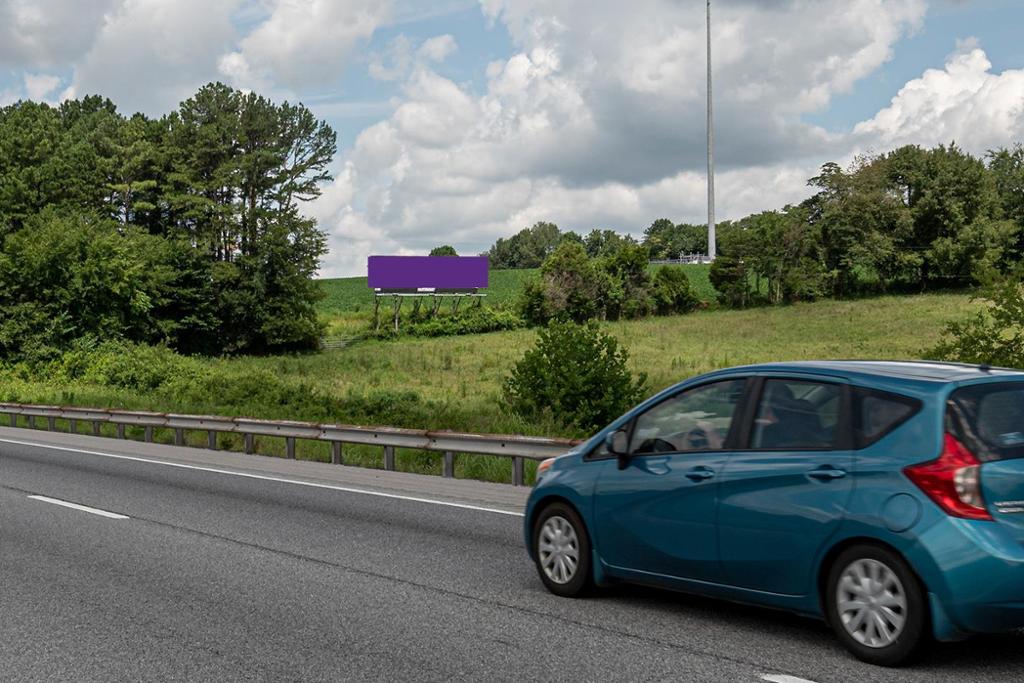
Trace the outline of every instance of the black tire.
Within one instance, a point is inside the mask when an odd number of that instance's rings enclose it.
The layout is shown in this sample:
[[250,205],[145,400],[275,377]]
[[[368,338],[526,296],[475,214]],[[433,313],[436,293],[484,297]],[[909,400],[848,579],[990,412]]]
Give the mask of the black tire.
[[[553,502],[542,509],[534,522],[532,540],[535,565],[541,580],[550,592],[563,597],[582,597],[589,593],[593,586],[593,576],[591,562],[591,545],[585,525],[575,509],[569,505],[561,502]],[[578,557],[578,561],[571,576],[567,581],[559,582],[549,575],[542,563],[541,544],[542,531],[548,522],[558,517],[570,526],[575,535],[575,546]],[[553,524],[560,524],[556,520]]]
[[[896,667],[911,663],[919,656],[931,638],[931,618],[926,596],[919,580],[904,559],[885,547],[865,544],[851,547],[842,552],[835,560],[830,569],[825,589],[824,602],[828,620],[839,639],[852,654],[862,661],[879,666]],[[877,562],[890,570],[899,579],[907,607],[901,612],[904,619],[902,630],[889,645],[872,646],[858,640],[844,623],[839,611],[837,594],[841,578],[847,569],[864,560]]]

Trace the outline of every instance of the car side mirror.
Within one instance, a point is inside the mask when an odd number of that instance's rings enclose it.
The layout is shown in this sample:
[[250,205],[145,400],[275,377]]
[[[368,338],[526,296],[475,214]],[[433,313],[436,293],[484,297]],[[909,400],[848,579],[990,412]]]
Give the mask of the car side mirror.
[[628,436],[625,430],[620,429],[608,434],[605,438],[605,445],[606,449],[609,453],[618,457],[619,465],[619,469],[625,469],[629,462],[628,443]]

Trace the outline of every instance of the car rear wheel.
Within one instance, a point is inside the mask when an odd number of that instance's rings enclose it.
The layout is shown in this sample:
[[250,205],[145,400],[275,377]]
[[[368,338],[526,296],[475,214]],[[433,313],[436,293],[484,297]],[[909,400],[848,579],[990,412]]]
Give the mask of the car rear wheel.
[[825,597],[829,621],[839,638],[854,655],[865,662],[883,666],[898,666],[911,662],[928,640],[930,619],[924,593],[916,577],[902,558],[894,552],[880,546],[860,545],[848,549],[839,555],[830,571]]
[[586,529],[578,514],[570,505],[555,502],[545,507],[535,520],[533,538],[535,563],[542,582],[552,593],[565,597],[578,597],[584,594],[591,588],[592,582],[590,542]]

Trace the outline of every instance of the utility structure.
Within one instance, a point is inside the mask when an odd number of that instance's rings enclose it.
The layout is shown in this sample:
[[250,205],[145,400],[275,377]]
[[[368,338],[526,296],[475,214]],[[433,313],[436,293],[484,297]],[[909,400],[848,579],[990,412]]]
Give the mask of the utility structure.
[[711,19],[711,0],[707,0],[707,178],[708,200],[708,261],[714,261],[716,253],[715,197],[714,192],[713,121],[712,72]]
[[485,294],[478,291],[488,287],[489,261],[487,256],[462,257],[458,256],[369,256],[367,285],[374,290],[375,299],[374,312],[375,329],[379,329],[381,322],[380,310],[382,299],[391,298],[394,332],[399,332],[400,316],[403,300],[412,298],[414,303],[413,314],[418,314],[424,298],[432,301],[427,313],[428,317],[436,316],[444,298],[450,299],[452,314],[457,313],[461,301],[466,298],[474,299],[479,306]]

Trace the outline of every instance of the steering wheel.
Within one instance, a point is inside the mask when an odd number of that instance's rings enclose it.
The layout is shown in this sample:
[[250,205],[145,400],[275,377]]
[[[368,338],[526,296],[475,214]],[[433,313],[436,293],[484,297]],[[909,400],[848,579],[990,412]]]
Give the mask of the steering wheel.
[[704,428],[700,427],[695,427],[686,434],[685,440],[687,445],[690,450],[699,450],[708,448],[709,444],[709,440],[708,435]]

